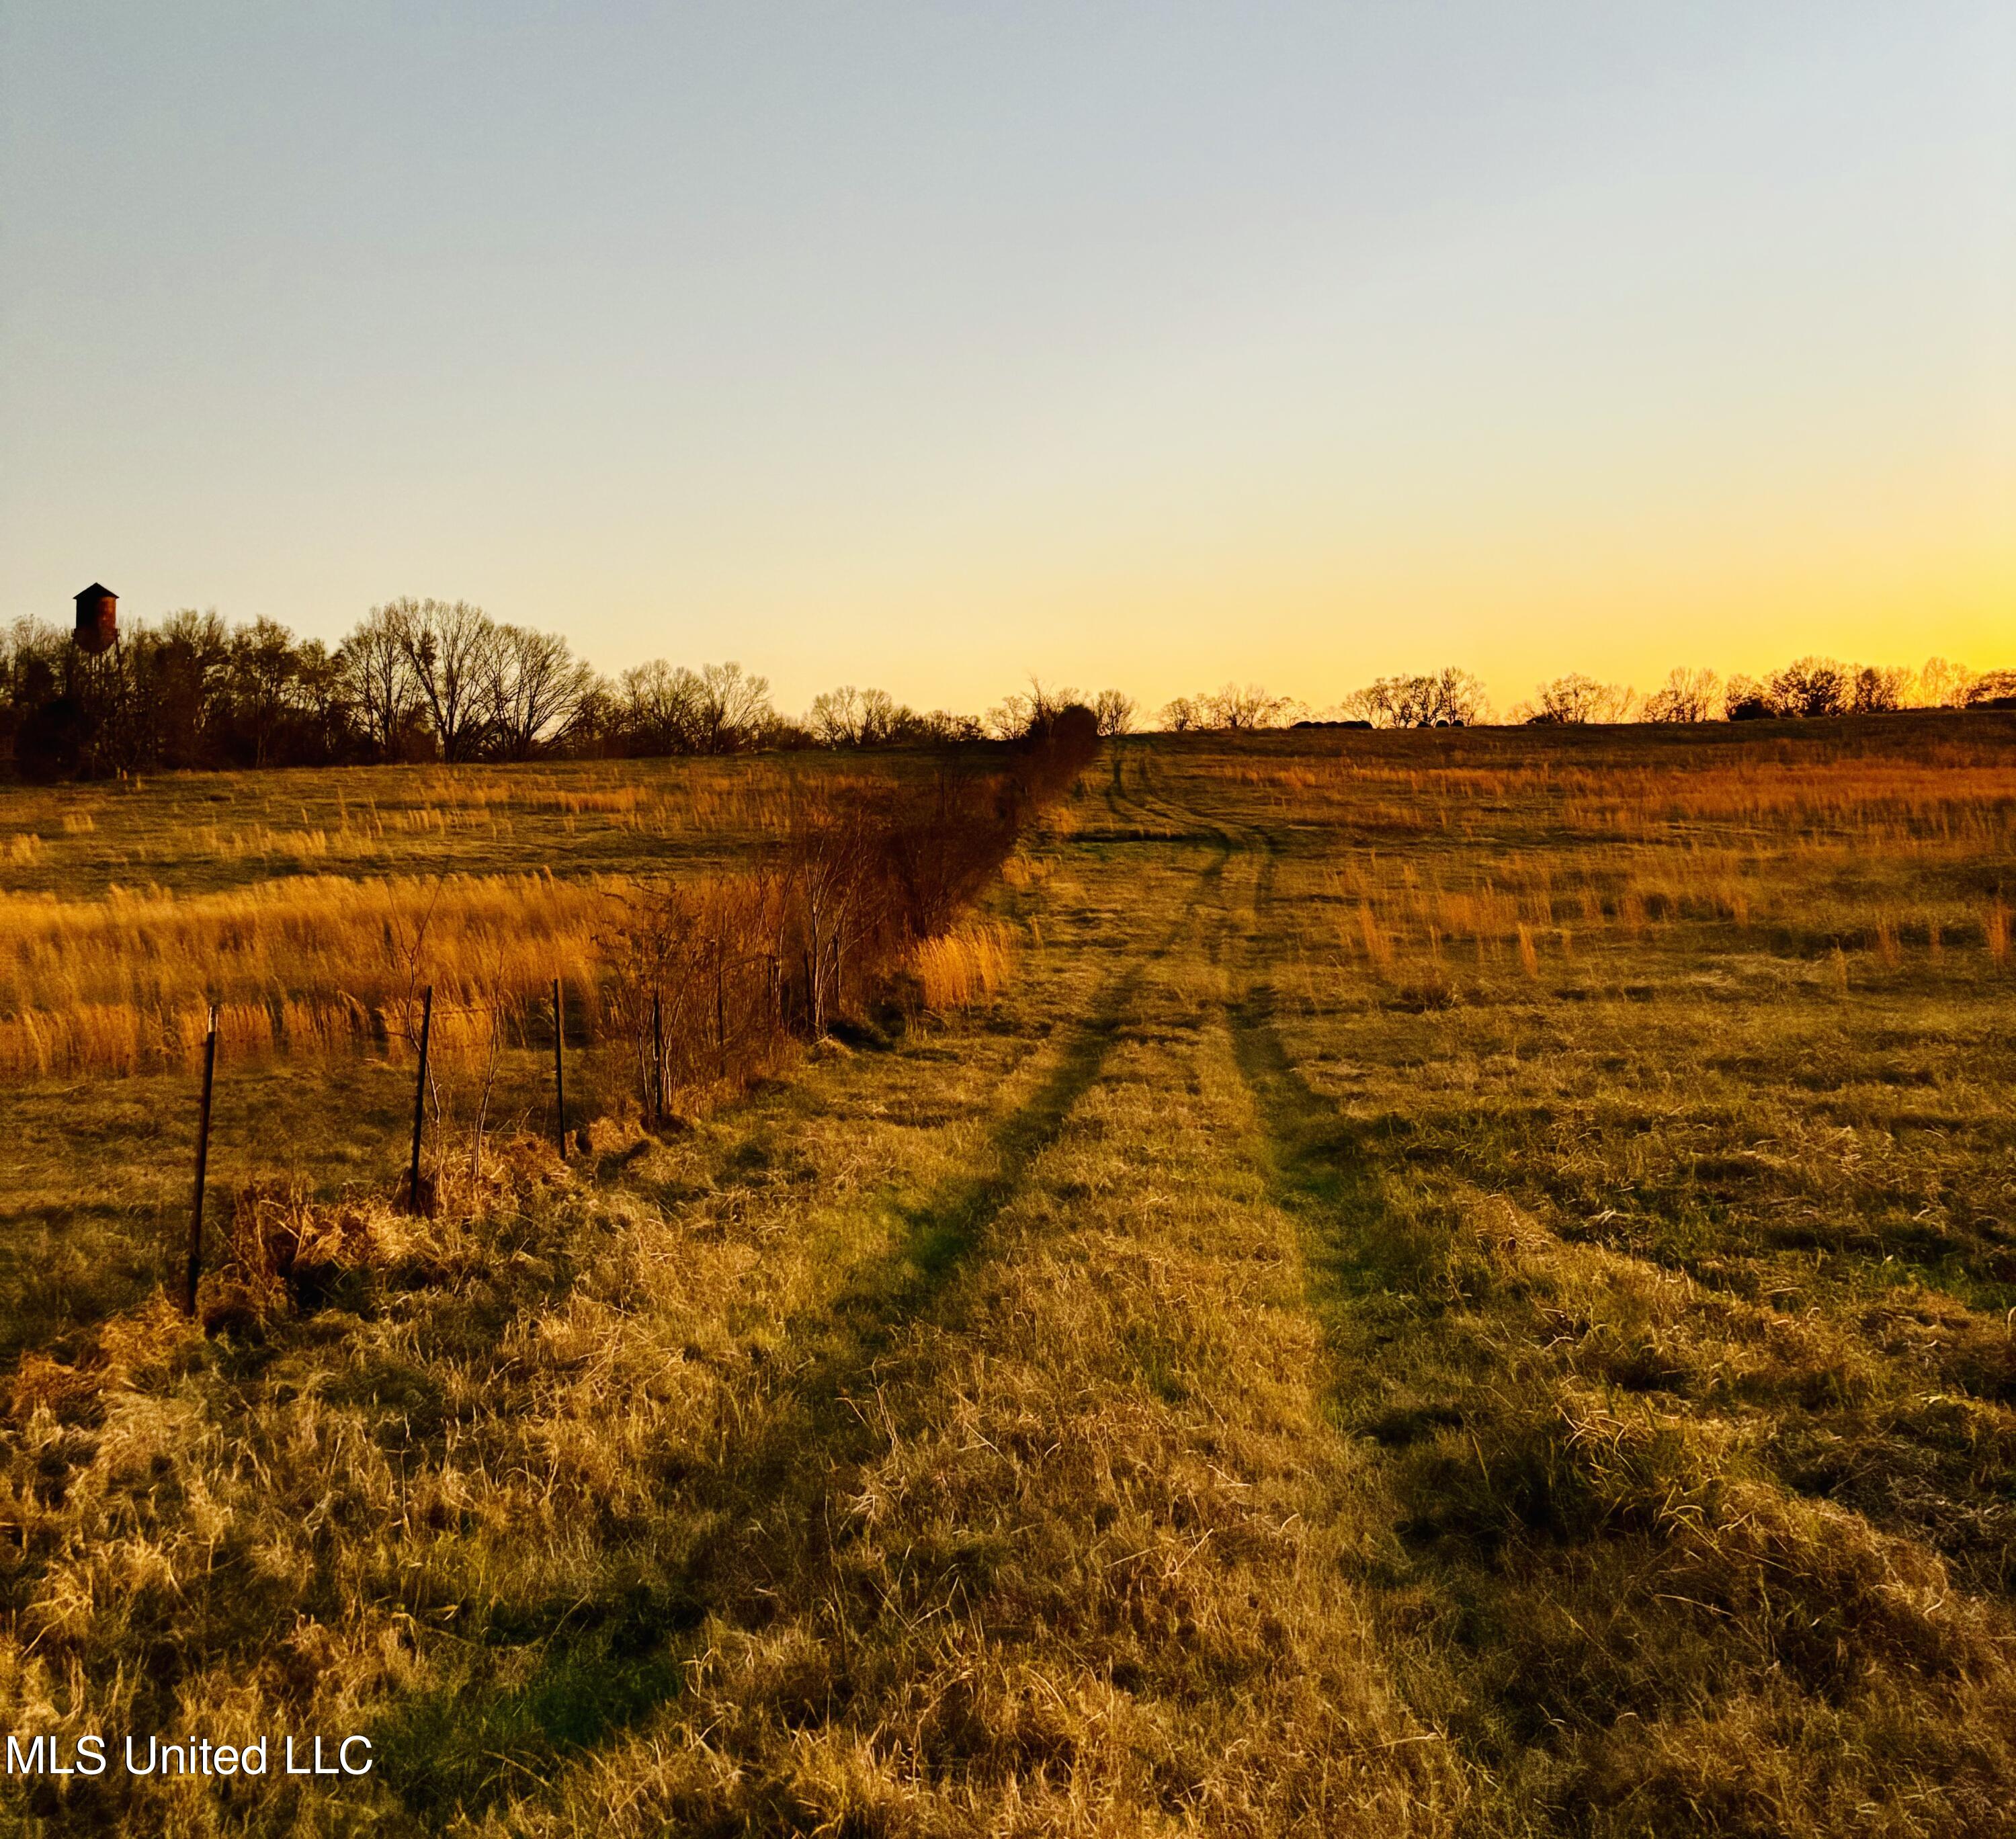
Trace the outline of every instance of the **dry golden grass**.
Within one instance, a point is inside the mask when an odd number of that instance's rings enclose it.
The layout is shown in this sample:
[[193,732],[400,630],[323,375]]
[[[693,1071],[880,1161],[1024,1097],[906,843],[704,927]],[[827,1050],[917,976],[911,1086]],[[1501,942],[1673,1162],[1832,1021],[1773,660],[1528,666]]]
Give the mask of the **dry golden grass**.
[[0,857],[9,863],[5,885],[13,892],[55,893],[67,901],[102,897],[111,888],[204,894],[301,874],[396,879],[441,874],[484,875],[550,866],[558,873],[623,875],[741,865],[754,845],[784,833],[796,790],[929,773],[931,763],[919,756],[878,756],[866,764],[815,753],[707,759],[189,774],[43,788],[13,785],[0,792]]
[[[556,975],[569,986],[575,1025],[592,1039],[604,1020],[610,941],[646,889],[672,874],[689,889],[745,871],[755,852],[786,838],[797,788],[839,797],[933,771],[930,761],[890,755],[870,772],[819,755],[797,759],[499,768],[366,770],[196,777],[3,794],[19,831],[9,848],[41,872],[0,888],[0,1082],[34,1076],[120,1075],[195,1063],[212,1002],[218,1004],[226,1058],[386,1047],[412,1037],[418,991],[433,984],[445,1042],[488,1040],[494,1017],[517,1044]],[[425,855],[427,837],[452,839],[436,873],[372,873],[372,864]],[[232,827],[182,822],[188,810],[216,798],[230,804]],[[281,833],[253,813],[298,808],[302,827]],[[149,869],[144,887],[105,876]]]
[[607,878],[563,881],[544,874],[426,880],[304,876],[181,898],[163,892],[69,902],[47,895],[0,895],[0,1080],[33,1074],[121,1074],[196,1063],[212,1001],[220,1005],[222,1050],[231,1060],[275,1050],[317,1053],[406,1039],[418,989],[435,985],[445,1041],[459,1025],[481,1027],[493,1010],[516,1024],[560,975],[589,1002],[591,1022],[604,974],[603,945],[635,884]]
[[[435,986],[427,1128],[444,1155],[473,1156],[485,1128],[553,1128],[551,980],[563,981],[577,1108],[609,1109],[637,1096],[634,1047],[610,1037],[628,1025],[618,938],[649,889],[675,881],[704,911],[738,909],[751,855],[777,842],[805,794],[837,794],[934,774],[931,761],[895,755],[859,766],[825,755],[797,759],[207,776],[0,793],[0,825],[26,824],[35,872],[0,877],[0,1113],[12,1127],[0,1136],[0,1352],[45,1344],[130,1302],[162,1276],[187,1193],[197,1064],[211,1002],[220,1004],[218,1168],[225,1180],[282,1175],[329,1199],[360,1180],[381,1191],[404,1162],[421,991]],[[671,1071],[691,1089],[668,1095],[689,1109],[769,1071],[774,1054],[748,1053],[747,966],[725,992],[739,1045],[732,1069],[710,1044],[722,1011],[668,1017]],[[309,859],[257,852],[291,818],[297,832],[349,840]]]
[[[2016,973],[2007,962],[2007,814],[1900,819],[1771,785],[1841,751],[1880,780],[1877,741],[1825,728],[1757,737],[1754,772],[1728,737],[1360,736],[1141,743],[1115,750],[962,945],[933,1027],[838,1052],[663,1139],[610,1117],[576,1164],[511,1131],[453,1164],[438,1218],[233,1182],[202,1335],[143,1305],[20,1362],[0,1450],[0,1713],[16,1730],[369,1731],[380,1766],[364,1783],[9,1783],[9,1812],[49,1831],[962,1834],[1990,1834],[2016,1830]],[[1934,746],[2006,786],[2016,736],[1933,722],[1891,729],[1901,783]],[[1622,827],[1558,788],[1652,753],[1664,819]],[[1687,777],[1748,772],[1755,800],[1713,815]]]
[[968,1009],[995,996],[1007,983],[1013,963],[1013,943],[1007,930],[997,924],[981,921],[965,923],[943,936],[923,941],[912,952],[911,966],[918,977],[927,1008],[939,1012]]

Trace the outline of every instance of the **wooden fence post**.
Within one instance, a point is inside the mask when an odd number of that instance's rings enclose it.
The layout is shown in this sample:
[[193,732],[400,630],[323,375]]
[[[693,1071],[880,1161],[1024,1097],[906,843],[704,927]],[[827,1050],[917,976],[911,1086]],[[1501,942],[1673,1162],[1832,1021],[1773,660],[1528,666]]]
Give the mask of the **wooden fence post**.
[[184,1312],[192,1318],[195,1316],[198,1283],[203,1255],[203,1218],[218,1020],[217,1005],[210,1005],[204,1055],[194,1179],[194,1193],[189,1238],[183,1298]]
[[563,1016],[560,980],[556,976],[552,981],[552,997],[555,1033],[554,1054],[556,1085],[556,1141],[563,1161],[567,1155],[565,1125],[563,1060]]
[[432,987],[430,984],[424,991],[422,1028],[419,1038],[408,1198],[409,1210],[417,1216],[426,1211],[423,1202],[421,1164],[425,1099],[430,1035]]

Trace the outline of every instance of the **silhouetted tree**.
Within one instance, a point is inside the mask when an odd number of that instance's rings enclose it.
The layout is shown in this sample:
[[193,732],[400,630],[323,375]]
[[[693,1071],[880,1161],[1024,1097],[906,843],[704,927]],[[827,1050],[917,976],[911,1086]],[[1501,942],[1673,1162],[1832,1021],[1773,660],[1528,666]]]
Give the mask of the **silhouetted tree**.
[[1844,701],[1848,711],[1858,714],[1892,713],[1906,707],[1914,686],[1914,673],[1906,667],[1852,666],[1844,675]]
[[1134,700],[1118,689],[1110,689],[1100,692],[1092,705],[1100,735],[1109,738],[1125,736],[1132,731],[1136,709]]
[[759,744],[775,719],[767,678],[744,673],[739,663],[704,665],[700,673],[697,714],[697,732],[700,750],[715,754],[736,751]]
[[467,760],[478,754],[492,713],[499,637],[497,627],[480,608],[468,603],[405,599],[389,603],[383,610],[390,617],[409,673],[417,688],[444,759],[452,762]]
[[1848,672],[1834,660],[1807,656],[1773,674],[1766,686],[1767,697],[1773,713],[1782,717],[1822,718],[1844,713],[1849,704]]
[[1929,658],[1917,674],[1916,700],[1921,707],[1958,708],[1967,705],[1977,676],[1967,666],[1935,656]]
[[1526,709],[1522,718],[1529,724],[1551,725],[1577,725],[1621,722],[1628,720],[1636,701],[1636,693],[1631,688],[1601,682],[1580,673],[1572,673],[1538,686],[1535,703]]
[[496,750],[507,759],[525,760],[544,742],[565,738],[581,718],[588,698],[596,686],[596,673],[587,664],[573,658],[566,640],[556,634],[543,634],[509,624],[497,627],[489,657],[488,723]]
[[1665,686],[1647,698],[1643,707],[1643,720],[1663,723],[1694,723],[1712,720],[1719,711],[1720,679],[1713,670],[1676,668],[1669,675]]
[[368,748],[379,760],[394,759],[419,704],[419,692],[408,663],[395,604],[374,608],[340,645],[334,660],[340,692],[354,707]]
[[1343,698],[1338,712],[1345,719],[1364,720],[1379,728],[1472,725],[1487,718],[1490,705],[1481,682],[1470,674],[1450,665],[1434,674],[1382,678]]
[[1726,719],[1732,722],[1769,718],[1777,713],[1766,687],[1753,678],[1740,674],[1730,678],[1724,692],[1724,713]]

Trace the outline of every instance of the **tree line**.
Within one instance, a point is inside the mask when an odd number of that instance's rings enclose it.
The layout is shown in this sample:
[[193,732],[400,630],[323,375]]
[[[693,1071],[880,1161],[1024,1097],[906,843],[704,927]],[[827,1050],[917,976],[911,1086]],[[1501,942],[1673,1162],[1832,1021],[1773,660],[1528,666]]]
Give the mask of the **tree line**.
[[[2016,668],[1978,671],[1935,657],[1920,669],[1849,664],[1809,655],[1760,678],[1739,674],[1724,680],[1712,669],[1676,668],[1659,689],[1643,696],[1633,688],[1571,673],[1538,686],[1532,699],[1514,704],[1503,719],[1510,725],[1576,725],[1630,722],[1681,723],[1888,714],[1913,709],[2016,708]],[[1293,726],[1338,726],[1382,729],[1474,725],[1495,721],[1493,707],[1481,680],[1465,671],[1449,666],[1433,673],[1384,676],[1319,711],[1258,686],[1232,684],[1172,700],[1161,711],[1161,726],[1168,732],[1229,732]]]
[[[1021,737],[1077,697],[1075,693],[1013,694],[984,715],[912,710],[882,690],[844,686],[819,696],[801,719],[777,711],[767,680],[733,662],[689,667],[651,660],[608,678],[574,656],[565,637],[498,621],[471,603],[405,598],[376,607],[333,649],[264,617],[239,625],[189,609],[132,626],[102,655],[81,650],[60,627],[26,620],[0,633],[0,745],[26,776],[44,779],[133,770],[733,753],[770,747],[865,747]],[[1107,724],[1132,702],[1110,691],[1094,701]]]
[[1760,678],[1738,674],[1724,681],[1712,670],[1676,668],[1659,689],[1642,696],[1629,686],[1602,683],[1577,673],[1539,686],[1533,701],[1515,707],[1512,718],[1543,725],[1639,721],[1663,723],[1820,718],[1895,713],[1914,708],[2016,707],[2016,668],[1978,672],[1935,656],[1920,668],[1846,664],[1827,657],[1809,655]]
[[[0,749],[25,776],[43,779],[149,769],[716,754],[788,747],[863,748],[1020,737],[1072,704],[1089,707],[1103,736],[1126,734],[1138,724],[1134,700],[1114,689],[1089,696],[1034,684],[981,714],[913,710],[880,689],[844,686],[819,695],[802,717],[779,712],[766,679],[732,662],[691,668],[653,660],[608,678],[574,655],[564,637],[496,621],[472,603],[405,598],[376,607],[333,649],[265,617],[237,625],[190,609],[135,625],[103,654],[86,653],[58,626],[26,620],[0,633]],[[1975,672],[1935,657],[1919,670],[1852,664],[1809,656],[1761,678],[1678,668],[1651,695],[1574,673],[1542,685],[1505,719],[1550,725],[1634,721],[1676,722],[1880,713],[1920,707],[2016,706],[2016,670]],[[1471,674],[1450,666],[1435,672],[1381,677],[1322,711],[1251,684],[1175,697],[1158,712],[1165,731],[1244,732],[1307,723],[1389,728],[1478,725],[1495,718],[1482,683]]]

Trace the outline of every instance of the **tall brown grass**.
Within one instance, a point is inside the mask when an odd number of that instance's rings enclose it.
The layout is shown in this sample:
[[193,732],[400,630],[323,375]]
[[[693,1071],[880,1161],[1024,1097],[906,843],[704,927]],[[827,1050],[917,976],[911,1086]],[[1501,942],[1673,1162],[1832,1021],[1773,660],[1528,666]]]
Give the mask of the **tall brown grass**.
[[445,1028],[458,1010],[494,1012],[516,1024],[541,1000],[556,974],[568,981],[598,1020],[605,973],[599,945],[629,886],[607,878],[567,882],[545,874],[500,876],[303,877],[222,893],[179,898],[157,890],[88,902],[0,894],[0,1078],[38,1074],[126,1073],[193,1063],[211,1002],[218,1003],[225,1053],[309,1052],[398,1042],[409,1032],[405,1013],[423,985],[434,984]]
[[994,996],[1006,984],[1013,965],[1013,949],[1007,929],[991,922],[969,922],[941,936],[920,941],[912,953],[911,965],[919,979],[927,1007],[941,1013],[969,1008]]
[[[99,848],[116,832],[124,856],[286,863],[319,872],[200,891],[113,885],[98,895],[0,891],[0,1078],[133,1073],[192,1064],[214,1002],[227,1056],[371,1050],[398,1056],[416,1034],[419,993],[432,985],[437,1043],[543,1038],[553,978],[563,982],[576,1038],[643,1039],[637,953],[681,958],[675,991],[657,963],[648,999],[693,1069],[732,1059],[726,1042],[804,1027],[815,1034],[916,942],[938,936],[1005,857],[1025,810],[1059,790],[1064,755],[1053,737],[1000,766],[919,781],[915,774],[715,762],[612,786],[560,773],[431,771],[401,776],[269,776],[255,786],[262,815],[255,823],[167,822],[133,835],[134,786],[20,795],[36,825],[8,844],[13,860],[38,863],[53,848]],[[769,869],[664,873],[645,847],[628,873],[330,874],[329,864],[398,854],[400,839],[470,832],[491,840],[491,859],[513,853],[502,833],[531,814],[559,818],[563,836],[589,815],[657,834],[694,828],[738,840],[741,859],[775,858]],[[300,828],[283,823],[287,799],[298,791]],[[668,937],[639,945],[653,923]]]

